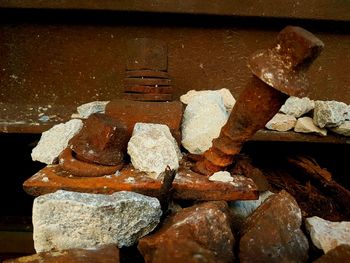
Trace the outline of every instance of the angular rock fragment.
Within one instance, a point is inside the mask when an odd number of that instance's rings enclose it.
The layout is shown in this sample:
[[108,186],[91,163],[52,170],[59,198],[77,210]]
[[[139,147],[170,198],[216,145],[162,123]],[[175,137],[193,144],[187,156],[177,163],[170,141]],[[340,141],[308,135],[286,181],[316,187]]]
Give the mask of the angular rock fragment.
[[189,104],[192,100],[194,98],[198,96],[200,96],[208,94],[218,94],[222,97],[224,105],[227,111],[231,111],[236,101],[229,90],[225,88],[218,90],[199,90],[201,91],[192,90],[188,91],[185,95],[180,96],[180,101],[185,104]]
[[191,99],[184,112],[182,124],[182,144],[191,154],[201,154],[212,146],[212,140],[219,136],[222,126],[226,123],[229,116],[225,108],[222,97],[217,93],[203,93],[203,94],[196,96]]
[[332,132],[333,131],[335,133],[346,136],[350,136],[350,121],[345,121],[344,123],[336,127],[332,128],[330,128]]
[[126,150],[129,137],[127,133],[127,129],[125,125],[104,114],[99,113],[95,113],[89,116],[80,132],[72,138],[69,142],[71,149],[80,157],[91,162],[104,165],[117,165],[123,163],[124,155],[126,155]]
[[209,179],[209,181],[228,182],[232,182],[233,180],[233,178],[229,172],[225,171],[220,171],[215,173],[207,179]]
[[315,104],[314,115],[313,120],[315,124],[321,128],[328,127],[335,127],[341,125],[349,116],[348,105],[342,102],[334,101],[316,101]]
[[73,116],[74,117],[85,119],[89,117],[91,114],[98,113],[105,113],[105,109],[107,104],[110,102],[108,101],[95,101],[84,104],[83,104],[77,107],[77,110],[78,114]]
[[315,105],[314,101],[313,101],[306,97],[300,98],[292,96],[290,97],[289,97],[281,108],[280,111],[288,115],[294,116],[294,117],[298,118],[307,113],[313,109],[314,109]]
[[239,251],[240,262],[256,262],[257,258],[261,262],[306,262],[308,255],[308,243],[307,239],[300,228],[302,221],[301,211],[293,197],[283,190],[279,193],[271,196],[259,207],[255,211],[245,222],[242,229]]
[[92,194],[72,192],[60,190],[54,193],[45,195],[38,197],[34,200],[33,211],[33,225],[34,229],[33,234],[35,250],[39,252],[77,248],[86,248],[109,244],[113,244],[119,247],[133,245],[138,239],[152,231],[159,222],[162,213],[160,207],[159,201],[155,198],[144,196],[136,193],[123,191],[108,195]]
[[37,145],[32,151],[31,156],[34,161],[39,161],[48,164],[52,164],[56,162],[59,155],[67,146],[70,139],[74,136],[80,131],[83,126],[83,122],[78,119],[74,119],[64,123],[62,123],[54,126],[50,129],[42,133],[40,140]]
[[158,124],[140,123],[136,123],[133,134],[128,144],[127,151],[131,158],[131,161],[134,167],[139,170],[145,172],[155,179],[169,166],[171,170],[176,170],[179,166],[179,161],[181,158],[181,153],[175,140],[172,136],[169,129],[166,125]]
[[278,113],[264,126],[268,129],[282,132],[287,131],[293,129],[297,121],[295,117],[289,115]]
[[44,252],[11,260],[7,260],[3,263],[93,263],[119,263],[119,250],[116,246],[110,245],[105,246],[97,247],[92,247],[88,249],[72,249],[60,251],[56,251]]
[[275,194],[269,191],[266,191],[261,193],[258,200],[237,201],[229,202],[230,211],[233,223],[234,228],[237,232],[240,229],[243,223],[246,219],[249,216],[270,196]]
[[311,117],[303,117],[298,119],[294,129],[295,132],[306,133],[314,133],[322,136],[326,136],[327,134],[327,130],[322,128],[317,127],[314,123]]
[[340,245],[331,250],[321,257],[312,263],[342,263],[349,262],[350,258],[350,245]]
[[185,208],[167,220],[159,231],[152,235],[142,238],[139,242],[138,248],[145,259],[146,263],[156,263],[165,262],[169,263],[182,262],[234,262],[233,250],[234,244],[234,238],[230,228],[230,223],[228,209],[226,202],[207,202],[187,208]]
[[310,234],[312,240],[314,244],[317,248],[322,249],[326,253],[339,245],[344,244],[350,245],[350,222],[345,221],[341,222],[334,222],[328,221],[316,216],[306,219],[306,227]]

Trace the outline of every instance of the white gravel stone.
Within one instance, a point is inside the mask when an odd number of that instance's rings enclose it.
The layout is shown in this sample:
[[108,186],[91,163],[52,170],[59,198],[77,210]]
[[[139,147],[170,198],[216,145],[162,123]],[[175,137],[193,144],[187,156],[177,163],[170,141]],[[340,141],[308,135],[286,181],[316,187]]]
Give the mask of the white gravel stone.
[[295,132],[306,133],[314,133],[322,136],[326,136],[327,134],[327,130],[325,129],[320,128],[315,125],[311,117],[303,117],[298,119],[294,129]]
[[345,121],[345,122],[337,127],[333,128],[330,128],[332,131],[338,134],[340,134],[346,136],[350,136],[350,121]]
[[163,172],[164,172],[167,166],[175,170],[179,168],[179,161],[182,158],[181,153],[175,139],[172,136],[168,127],[168,126],[160,124],[135,123],[133,134],[128,144],[128,154],[130,155],[133,166],[137,169],[145,172],[155,179]]
[[42,133],[42,135],[36,147],[32,151],[31,156],[33,161],[39,161],[48,164],[52,164],[56,162],[59,155],[67,146],[70,139],[74,136],[80,131],[83,126],[83,122],[79,119],[75,119],[68,122],[59,124],[54,126],[50,129]]
[[217,172],[212,175],[208,178],[210,182],[211,181],[226,182],[232,182],[233,180],[233,178],[229,172],[225,171],[221,171]]
[[307,113],[313,109],[314,109],[315,105],[314,101],[313,101],[306,97],[300,98],[292,96],[286,100],[285,104],[281,107],[280,111],[288,115],[294,116],[294,117],[298,118]]
[[111,195],[94,194],[71,192],[60,190],[54,193],[41,196],[35,199],[33,207],[34,244],[36,252],[77,248],[87,248],[110,244],[114,244],[120,247],[133,245],[138,239],[152,231],[156,227],[160,220],[161,212],[160,204],[158,199],[131,192],[118,192]]
[[77,110],[78,114],[71,115],[73,116],[73,117],[85,119],[88,118],[91,114],[96,113],[105,113],[105,111],[106,105],[110,102],[108,101],[94,101],[84,104],[83,104],[77,107]]
[[219,136],[221,128],[227,121],[229,115],[225,108],[222,97],[217,93],[203,93],[203,94],[196,96],[191,99],[184,112],[182,124],[182,144],[191,154],[201,154],[203,153],[212,146],[212,140]]
[[349,116],[348,105],[342,102],[334,101],[316,101],[315,104],[314,114],[313,119],[314,123],[321,128],[328,127],[335,127],[341,125]]
[[306,219],[306,227],[311,237],[312,241],[317,248],[322,249],[326,253],[332,249],[342,244],[350,245],[350,222],[346,221],[340,222],[334,222],[328,221],[316,216]]
[[189,104],[193,98],[207,94],[213,94],[211,93],[218,94],[222,97],[226,110],[230,112],[234,106],[234,105],[236,101],[229,90],[225,88],[222,89],[218,90],[199,90],[201,91],[191,90],[189,91],[185,94],[180,97],[180,101],[185,104]]
[[267,129],[279,131],[284,132],[282,131],[287,131],[293,129],[297,121],[295,117],[294,116],[278,113],[264,126],[267,128]]

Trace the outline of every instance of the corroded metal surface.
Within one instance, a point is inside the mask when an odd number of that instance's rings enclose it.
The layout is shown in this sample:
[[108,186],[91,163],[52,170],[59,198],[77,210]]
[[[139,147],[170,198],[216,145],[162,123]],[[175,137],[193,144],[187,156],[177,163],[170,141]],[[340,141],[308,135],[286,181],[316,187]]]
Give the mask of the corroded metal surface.
[[59,157],[59,166],[66,171],[77,177],[95,177],[113,173],[118,170],[122,168],[124,164],[122,163],[118,165],[110,165],[110,166],[95,164],[97,163],[92,163],[77,159],[73,154],[72,150],[69,148],[65,148],[67,149],[63,150]]
[[[162,180],[155,180],[136,170],[131,167],[126,167],[116,174],[112,174],[98,177],[74,177],[71,173],[64,171],[57,165],[52,166],[48,166],[43,169],[24,182],[23,187],[28,194],[36,196],[53,192],[59,189],[81,192],[98,193],[110,194],[119,191],[131,191],[155,197],[161,195]],[[192,200],[243,200],[256,199],[258,196],[257,188],[251,179],[243,176],[234,176],[233,182],[226,183],[218,182],[212,182],[202,175],[192,172],[187,164],[183,164],[179,170],[177,175],[173,183],[173,195],[174,199]]]
[[83,128],[70,140],[68,145],[76,155],[77,159],[81,159],[90,162],[102,165],[118,165],[124,162],[124,160],[128,142],[130,138],[128,135],[126,125],[113,119],[105,114],[96,113],[89,116],[87,120],[85,120]]
[[[183,111],[183,107],[182,103],[178,101],[168,102],[145,102],[122,100],[113,100],[107,104],[105,112],[114,119],[123,123],[127,126],[128,134],[131,138],[131,136],[135,123],[139,122],[152,123],[164,124],[168,126],[172,134],[179,144],[181,141],[181,123]],[[159,94],[162,95],[169,95],[167,94]]]
[[248,83],[246,87],[240,95],[231,113],[227,122],[222,128],[219,137],[213,140],[213,146],[203,153],[203,159],[198,161],[194,167],[195,171],[208,175],[223,169],[233,163],[234,158],[240,151],[244,143],[268,122],[278,111],[288,97],[287,95],[299,95],[303,94],[307,86],[303,73],[313,61],[320,53],[323,47],[323,43],[308,31],[298,27],[287,27],[279,33],[274,47],[254,54],[250,57],[248,65],[254,75]]
[[309,83],[306,77],[305,72],[321,52],[324,46],[323,42],[311,33],[299,27],[287,26],[278,34],[277,39],[272,47],[267,49],[255,52],[248,60],[248,66],[254,75],[270,86],[290,96],[296,96],[300,97],[305,96],[308,94]]
[[57,1],[45,0],[38,1],[34,0],[4,0],[0,2],[0,7],[17,8],[35,8],[58,9],[108,10],[123,11],[175,13],[220,15],[227,16],[279,17],[286,18],[316,19],[346,21],[350,21],[350,4],[348,1],[330,0],[312,0],[306,1],[284,0],[283,2],[276,0],[269,0],[259,1],[249,0],[243,1],[222,0],[219,2],[208,0],[186,0],[178,1],[166,0],[160,1],[154,0],[132,1],[96,0],[77,0],[73,1],[65,0],[55,0]]
[[127,50],[128,52],[126,64],[126,77],[124,80],[124,92],[123,97],[127,99],[141,101],[168,101],[172,100],[172,92],[171,81],[167,72],[168,70],[168,54],[166,42],[155,39],[147,38],[136,38],[128,42]]
[[87,249],[71,249],[59,251],[53,251],[38,253],[33,255],[21,257],[16,259],[5,260],[4,263],[60,263],[97,263],[119,263],[119,250],[117,246],[112,245],[108,245]]

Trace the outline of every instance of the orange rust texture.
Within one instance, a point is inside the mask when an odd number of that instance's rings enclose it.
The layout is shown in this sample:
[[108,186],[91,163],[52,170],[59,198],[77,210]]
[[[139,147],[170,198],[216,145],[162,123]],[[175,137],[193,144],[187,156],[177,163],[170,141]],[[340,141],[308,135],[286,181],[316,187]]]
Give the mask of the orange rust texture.
[[226,124],[221,130],[219,137],[213,140],[213,146],[204,153],[204,159],[196,163],[196,170],[204,174],[211,174],[222,169],[233,162],[233,157],[240,152],[242,145],[260,129],[264,127],[267,122],[276,114],[287,97],[287,96],[264,83],[256,77],[252,77],[246,88],[242,92],[235,105]]
[[164,124],[168,126],[173,135],[179,144],[181,140],[181,123],[183,110],[183,106],[181,102],[177,101],[171,102],[150,102],[132,101],[119,99],[117,100],[113,100],[107,104],[105,112],[108,115],[112,117],[116,120],[126,125],[128,130],[129,136],[131,136],[135,123],[139,122]]
[[[161,180],[155,180],[147,176],[143,173],[135,170],[130,166],[125,168],[120,171],[119,175],[114,174],[97,177],[73,177],[70,173],[63,171],[61,167],[57,165],[52,165],[44,168],[23,183],[24,189],[28,194],[36,196],[48,193],[54,192],[60,189],[81,192],[108,194],[119,191],[131,191],[155,197],[160,196]],[[229,201],[238,200],[246,200],[257,199],[258,193],[256,186],[252,180],[243,176],[234,176],[234,180],[230,183],[216,182],[209,181],[207,177],[192,172],[189,168],[182,166],[179,171],[173,183],[175,199],[194,200],[225,200]]]

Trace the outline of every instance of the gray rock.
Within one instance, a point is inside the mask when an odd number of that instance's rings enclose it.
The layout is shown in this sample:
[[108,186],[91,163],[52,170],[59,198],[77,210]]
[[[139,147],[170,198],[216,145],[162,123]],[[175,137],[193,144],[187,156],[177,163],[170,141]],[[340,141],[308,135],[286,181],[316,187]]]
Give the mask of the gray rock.
[[267,128],[267,129],[279,131],[283,132],[286,131],[293,129],[297,121],[295,117],[294,116],[278,113],[264,126]]
[[50,129],[42,133],[42,135],[36,147],[32,151],[31,156],[33,161],[39,161],[48,164],[52,164],[56,162],[60,153],[67,147],[69,140],[79,132],[83,126],[82,121],[78,119],[74,119],[67,122],[59,124],[54,126]]
[[285,104],[281,107],[280,111],[288,115],[294,116],[294,117],[298,118],[307,113],[313,109],[314,109],[315,105],[314,101],[313,101],[306,97],[302,98],[295,97],[291,96],[286,100]]
[[182,127],[182,144],[191,154],[201,154],[203,153],[212,146],[212,140],[219,136],[222,126],[226,123],[229,116],[228,112],[226,111],[222,97],[217,93],[204,93],[192,98],[186,108],[183,116]]
[[199,90],[201,91],[191,90],[189,91],[185,94],[180,97],[180,101],[185,104],[189,104],[193,98],[204,95],[209,94],[218,94],[222,97],[224,105],[227,111],[230,112],[234,106],[236,101],[229,90],[225,88],[218,90]]
[[173,171],[179,168],[179,161],[181,158],[181,153],[175,140],[172,136],[168,127],[168,126],[160,124],[136,123],[134,129],[133,134],[128,144],[128,154],[130,155],[133,166],[137,169],[145,172],[151,177],[155,179],[162,173],[163,173],[168,165]]
[[39,252],[54,250],[61,250],[75,248],[87,248],[110,244],[114,244],[120,247],[133,245],[137,240],[152,231],[158,224],[162,213],[158,199],[131,192],[118,192],[111,195],[92,194],[72,192],[60,190],[54,193],[45,195],[38,197],[34,200],[33,211],[33,222],[34,230],[33,234],[35,250]]
[[275,194],[269,191],[265,191],[265,192],[260,193],[259,198],[258,200],[248,200],[229,202],[229,206],[234,228],[237,232],[240,229],[242,224],[246,219],[249,216],[270,196]]
[[334,127],[338,126],[344,122],[349,116],[348,105],[342,102],[332,101],[316,101],[315,104],[314,115],[313,120],[315,124],[321,128],[328,127]]
[[77,107],[77,110],[78,114],[73,114],[72,117],[86,119],[92,114],[95,113],[105,113],[105,111],[106,105],[110,102],[108,101],[94,101],[84,104],[83,104]]
[[312,241],[317,248],[322,249],[326,253],[339,245],[344,244],[350,245],[350,222],[345,221],[341,222],[333,222],[325,220],[316,216],[306,219],[306,228],[310,234]]
[[322,136],[326,136],[327,134],[327,130],[325,129],[320,128],[315,125],[311,117],[303,117],[298,119],[294,129],[295,132],[306,133],[314,133]]
[[345,122],[337,127],[333,128],[330,128],[332,131],[338,134],[340,134],[346,136],[350,136],[350,121],[345,121]]

